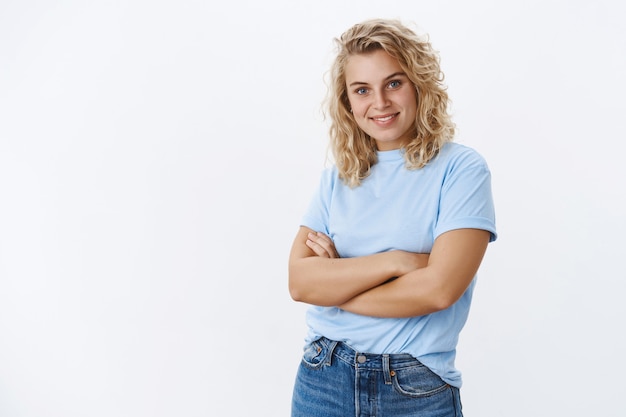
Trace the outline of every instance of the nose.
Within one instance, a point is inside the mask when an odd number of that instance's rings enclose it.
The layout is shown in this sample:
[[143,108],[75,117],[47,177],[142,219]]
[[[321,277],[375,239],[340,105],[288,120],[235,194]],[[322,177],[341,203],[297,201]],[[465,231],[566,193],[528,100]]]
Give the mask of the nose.
[[374,97],[374,107],[377,109],[382,109],[386,108],[389,104],[389,101],[387,95],[385,91],[377,91]]

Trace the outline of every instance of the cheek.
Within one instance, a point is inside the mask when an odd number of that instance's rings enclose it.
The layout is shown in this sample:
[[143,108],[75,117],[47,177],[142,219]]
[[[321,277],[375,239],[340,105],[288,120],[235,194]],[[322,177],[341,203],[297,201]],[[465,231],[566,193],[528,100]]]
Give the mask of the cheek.
[[352,109],[352,113],[353,117],[357,124],[357,125],[363,129],[366,124],[367,121],[366,112],[363,108],[358,108],[358,107]]
[[358,103],[351,103],[351,107],[353,115],[357,118],[362,117],[364,117],[367,111],[367,106],[357,102]]
[[357,117],[356,119],[356,123],[359,128],[363,131],[368,134],[370,134],[369,130],[368,132],[368,127],[367,125],[362,118]]
[[352,110],[352,114],[353,118],[356,123],[356,124],[360,129],[369,134],[367,131],[368,128],[367,121],[364,114],[363,115],[363,111],[357,108],[353,108]]

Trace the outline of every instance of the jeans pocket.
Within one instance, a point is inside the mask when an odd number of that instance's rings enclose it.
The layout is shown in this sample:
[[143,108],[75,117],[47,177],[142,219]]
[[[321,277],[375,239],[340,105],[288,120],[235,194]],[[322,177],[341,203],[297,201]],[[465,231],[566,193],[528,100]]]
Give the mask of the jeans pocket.
[[302,364],[309,368],[314,369],[321,367],[325,362],[326,358],[329,353],[329,348],[318,340],[310,343],[305,347],[302,359]]
[[396,392],[405,396],[416,398],[431,396],[441,392],[448,388],[448,384],[423,364],[419,363],[417,365],[396,370],[391,371],[393,386]]

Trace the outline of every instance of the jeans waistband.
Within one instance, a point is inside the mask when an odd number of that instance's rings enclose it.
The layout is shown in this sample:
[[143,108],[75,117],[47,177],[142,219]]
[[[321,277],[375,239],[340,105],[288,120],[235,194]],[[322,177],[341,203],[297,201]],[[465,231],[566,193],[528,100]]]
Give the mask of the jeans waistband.
[[332,357],[339,359],[357,368],[362,369],[385,371],[392,369],[398,370],[404,368],[419,366],[423,366],[420,361],[411,355],[406,353],[390,354],[375,354],[357,351],[345,343],[334,341],[323,337],[316,342],[326,346],[331,352]]

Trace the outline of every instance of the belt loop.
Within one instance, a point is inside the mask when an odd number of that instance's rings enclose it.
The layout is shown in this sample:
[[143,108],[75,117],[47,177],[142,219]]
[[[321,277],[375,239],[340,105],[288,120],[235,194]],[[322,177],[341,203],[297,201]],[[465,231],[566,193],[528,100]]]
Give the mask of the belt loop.
[[382,359],[383,368],[384,380],[386,385],[390,385],[391,383],[390,359],[388,354],[383,354]]
[[332,358],[334,351],[338,344],[338,342],[336,341],[332,341],[328,339],[325,339],[331,342],[329,346],[328,347],[328,352],[326,356],[325,364],[330,367],[332,363]]

